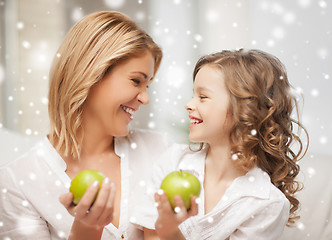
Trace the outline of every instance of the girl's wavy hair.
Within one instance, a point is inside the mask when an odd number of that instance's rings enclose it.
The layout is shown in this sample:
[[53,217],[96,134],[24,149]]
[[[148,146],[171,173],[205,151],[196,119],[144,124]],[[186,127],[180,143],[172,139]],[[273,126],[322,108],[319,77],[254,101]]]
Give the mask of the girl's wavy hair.
[[[241,49],[237,51],[224,51],[201,57],[196,64],[193,75],[194,80],[199,70],[207,64],[219,67],[224,76],[226,87],[230,94],[230,113],[232,117],[233,125],[230,133],[231,151],[231,155],[237,154],[236,166],[247,171],[257,166],[268,173],[273,184],[282,191],[289,201],[291,205],[288,226],[292,225],[298,217],[296,211],[299,206],[299,202],[294,194],[298,191],[302,189],[302,185],[295,180],[300,170],[297,163],[305,154],[308,148],[308,143],[305,149],[299,136],[294,129],[294,124],[298,125],[298,130],[303,129],[306,135],[308,142],[309,138],[307,131],[300,122],[291,117],[294,107],[296,111],[296,118],[300,120],[298,105],[297,101],[291,90],[291,86],[288,80],[285,67],[280,60],[269,54],[259,50],[245,50]],[[290,146],[297,142],[297,151],[293,150]]]
[[162,52],[160,48],[145,31],[138,27],[136,23],[127,16],[119,12],[103,11],[88,15],[75,24],[67,34],[58,51],[54,59],[50,73],[49,104],[50,130],[49,139],[55,146],[56,150],[61,151],[66,156],[70,155],[75,158],[79,158],[83,136],[82,119],[83,106],[86,99],[92,86],[102,80],[105,74],[113,67],[132,57],[139,56],[146,51],[150,51],[154,58],[154,76],[159,68],[162,57]]

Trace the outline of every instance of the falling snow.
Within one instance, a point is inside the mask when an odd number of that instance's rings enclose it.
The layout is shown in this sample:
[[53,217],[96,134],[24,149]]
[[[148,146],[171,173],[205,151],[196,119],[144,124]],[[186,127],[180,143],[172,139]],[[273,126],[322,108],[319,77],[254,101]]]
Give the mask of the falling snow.
[[[183,106],[190,98],[192,93],[192,71],[198,56],[223,48],[252,47],[268,51],[278,56],[286,65],[289,80],[296,89],[293,93],[299,101],[304,97],[303,116],[303,121],[310,134],[309,151],[314,151],[324,155],[331,155],[331,140],[332,132],[330,104],[331,76],[331,24],[331,2],[324,0],[309,0],[279,1],[255,0],[252,8],[253,12],[252,17],[257,26],[247,24],[241,11],[247,8],[246,1],[230,1],[222,7],[202,4],[199,15],[189,16],[183,13],[194,11],[185,0],[168,1],[172,9],[182,9],[182,14],[172,16],[177,22],[172,25],[171,19],[162,17],[158,12],[152,14],[142,7],[150,3],[146,0],[127,1],[123,0],[102,0],[103,9],[125,11],[127,6],[135,6],[127,12],[136,20],[146,25],[148,30],[163,48],[164,56],[160,70],[150,90],[150,104],[148,108],[148,118],[144,122],[138,118],[133,121],[143,122],[138,126],[155,130],[173,129],[181,141],[187,141],[187,130],[188,118]],[[3,97],[3,102],[13,119],[7,120],[0,114],[0,129],[8,127],[8,121],[16,125],[12,127],[29,137],[44,136],[46,132],[40,128],[39,118],[47,123],[47,108],[48,104],[47,91],[39,89],[40,85],[49,81],[48,72],[49,65],[54,55],[59,59],[62,54],[55,52],[66,29],[57,30],[58,36],[44,34],[41,24],[31,23],[19,17],[11,25],[19,37],[16,50],[26,57],[26,63],[20,63],[17,69],[8,68],[8,64],[0,61],[0,88],[6,85],[7,92]],[[66,18],[75,22],[92,11],[76,4],[68,9]],[[312,165],[303,169],[310,180],[317,178],[321,173],[312,160]],[[14,54],[9,51],[6,55],[0,41],[0,51],[2,58],[11,61],[16,60]],[[37,181],[37,175],[30,173],[26,181],[20,180],[18,185],[23,186],[31,181]],[[55,9],[43,9],[42,11],[52,22]],[[303,232],[310,227],[301,221],[295,227]],[[41,31],[43,36],[33,40],[27,33],[33,33]],[[21,151],[20,146],[11,146],[11,151],[17,153]],[[224,32],[226,28],[219,27],[224,21],[232,32]],[[186,18],[200,21],[185,25]],[[17,82],[17,85],[7,85],[6,78],[14,79],[10,83]],[[249,129],[250,135],[257,136],[257,129]],[[18,219],[18,224],[23,226],[27,223],[25,219]],[[229,16],[221,15],[223,9],[229,10]],[[138,149],[137,143],[131,143],[131,149]],[[239,156],[233,153],[231,159],[237,161]],[[8,195],[8,190],[4,187],[0,193]],[[64,232],[59,231],[57,236],[65,238]],[[61,221],[63,216],[58,213],[55,218]],[[249,34],[242,38],[237,35],[245,32]],[[62,183],[56,180],[53,184],[60,187]],[[139,186],[146,186],[145,181],[140,181]],[[22,205],[26,207],[30,204],[23,200]],[[254,182],[255,178],[249,176],[248,181]],[[0,4],[2,8],[6,4],[2,0]],[[207,221],[211,223],[215,220],[211,217]],[[41,156],[45,153],[41,151],[36,154]],[[6,223],[0,221],[0,228]],[[34,234],[32,228],[27,234]],[[71,183],[65,183],[67,189]],[[36,84],[31,87],[32,80]],[[327,204],[323,200],[320,204]],[[218,26],[214,31],[213,26]],[[284,80],[282,75],[279,80]]]

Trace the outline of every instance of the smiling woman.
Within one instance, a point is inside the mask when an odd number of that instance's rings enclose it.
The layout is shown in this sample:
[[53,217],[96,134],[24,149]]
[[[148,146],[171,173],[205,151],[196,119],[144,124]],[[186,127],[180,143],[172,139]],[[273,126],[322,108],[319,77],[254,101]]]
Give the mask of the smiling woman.
[[[76,23],[66,36],[57,53],[50,72],[49,104],[50,133],[24,156],[0,168],[0,189],[6,189],[6,197],[0,198],[0,218],[3,223],[0,238],[22,239],[92,239],[96,236],[103,239],[143,239],[143,233],[128,222],[138,194],[143,190],[135,188],[138,182],[143,183],[149,174],[147,166],[153,165],[153,161],[171,144],[164,136],[148,131],[140,130],[129,131],[128,125],[141,105],[150,103],[147,88],[158,70],[162,55],[161,50],[146,32],[142,30],[128,17],[118,12],[105,12],[92,13]],[[94,197],[99,188],[94,183],[90,186],[77,205],[73,204],[73,195],[68,190],[69,182],[83,169],[92,169],[103,173],[105,177],[95,202]]]

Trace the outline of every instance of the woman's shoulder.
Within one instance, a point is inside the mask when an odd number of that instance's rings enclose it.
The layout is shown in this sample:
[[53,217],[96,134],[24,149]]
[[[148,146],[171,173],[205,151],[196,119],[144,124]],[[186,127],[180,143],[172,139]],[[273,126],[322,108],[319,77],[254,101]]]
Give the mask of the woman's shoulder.
[[34,146],[32,147],[26,152],[18,157],[9,161],[5,164],[1,166],[0,167],[0,171],[4,171],[11,172],[16,175],[20,172],[26,172],[33,171],[37,168],[40,168],[40,161],[46,153],[49,153],[47,139],[46,137],[40,139],[36,142]]

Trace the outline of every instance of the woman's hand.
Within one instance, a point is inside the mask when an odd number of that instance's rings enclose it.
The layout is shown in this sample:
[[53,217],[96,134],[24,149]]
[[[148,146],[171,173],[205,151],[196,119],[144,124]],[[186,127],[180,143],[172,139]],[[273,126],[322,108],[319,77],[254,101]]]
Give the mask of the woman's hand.
[[160,239],[185,239],[178,228],[178,227],[183,221],[190,217],[198,214],[198,205],[196,202],[196,197],[191,197],[191,208],[187,211],[182,199],[179,195],[174,197],[175,209],[173,210],[168,199],[167,195],[161,190],[155,194],[155,199],[159,216],[155,224],[156,231]]
[[90,185],[86,192],[80,200],[77,205],[72,204],[73,198],[73,193],[69,192],[60,196],[59,200],[65,207],[71,215],[75,217],[74,223],[82,225],[85,225],[90,228],[101,229],[113,221],[113,214],[115,194],[115,185],[112,183],[110,183],[108,178],[105,178],[103,182],[100,190],[98,194],[97,198],[93,204],[94,197],[97,193],[99,188],[99,184],[97,181]]

